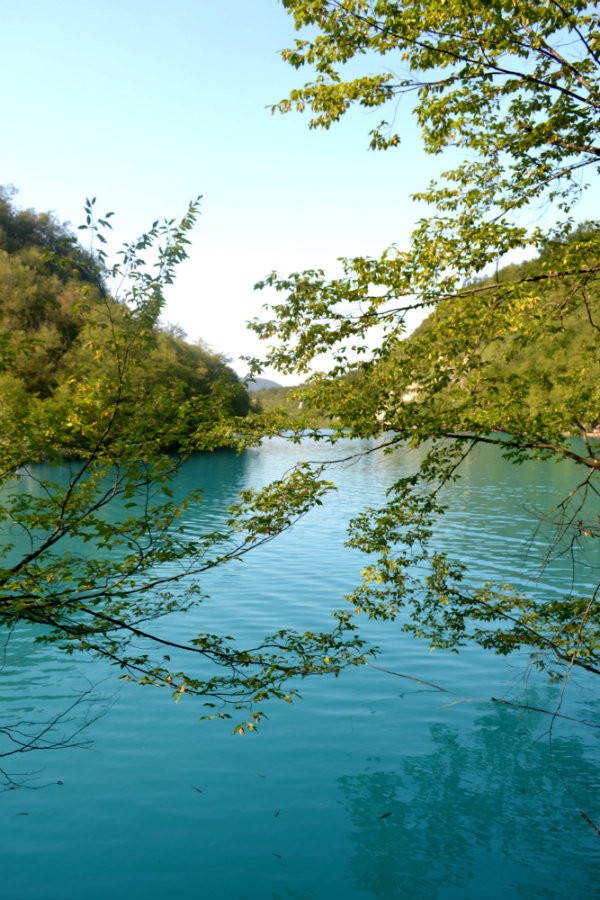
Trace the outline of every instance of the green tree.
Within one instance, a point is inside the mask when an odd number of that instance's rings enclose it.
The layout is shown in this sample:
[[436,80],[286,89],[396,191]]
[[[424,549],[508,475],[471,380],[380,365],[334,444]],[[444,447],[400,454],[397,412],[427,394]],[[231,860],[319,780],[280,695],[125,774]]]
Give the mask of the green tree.
[[[329,128],[354,106],[391,110],[370,132],[370,148],[384,151],[401,144],[403,106],[410,102],[428,154],[439,155],[449,148],[463,159],[413,197],[427,206],[406,250],[389,247],[380,257],[343,259],[343,276],[331,280],[318,268],[281,277],[273,273],[257,286],[282,292],[282,301],[272,304],[270,320],[253,324],[259,336],[274,342],[265,361],[285,372],[306,373],[329,357],[330,370],[310,377],[305,400],[340,423],[334,435],[380,435],[382,445],[406,442],[423,448],[420,467],[396,483],[384,508],[367,510],[350,524],[350,544],[371,555],[363,580],[350,599],[356,610],[390,620],[402,613],[402,626],[439,647],[458,648],[470,639],[501,654],[528,647],[538,665],[563,673],[575,665],[600,675],[599,587],[588,596],[568,596],[558,601],[517,593],[507,585],[476,584],[476,575],[431,545],[432,528],[444,505],[444,485],[459,476],[462,462],[477,443],[493,443],[514,463],[529,459],[575,460],[581,475],[555,514],[561,550],[599,538],[598,516],[588,506],[598,497],[599,445],[590,435],[600,423],[600,311],[599,306],[600,232],[595,222],[578,229],[570,215],[599,166],[600,32],[595,3],[555,0],[534,4],[517,0],[281,0],[302,35],[281,55],[292,67],[310,69],[313,78],[273,107],[274,112],[309,111],[311,128]],[[557,347],[576,328],[578,350],[567,366],[532,364],[540,347]],[[489,275],[507,253],[538,253],[533,267]],[[419,309],[430,314],[426,324],[407,340],[406,314]]]
[[17,192],[14,187],[0,186],[0,249],[13,255],[28,254],[33,248],[39,251],[43,261],[45,272],[58,275],[65,282],[75,275],[78,279],[94,285],[101,285],[102,271],[96,264],[93,254],[83,248],[71,231],[57,220],[55,216],[49,213],[41,213],[31,209],[24,210],[17,207],[14,201]]
[[[73,385],[77,382],[94,382],[110,357],[114,329],[126,328],[131,315],[126,304],[106,288],[108,273],[94,263],[92,254],[81,249],[72,235],[49,215],[16,209],[9,194],[0,190],[0,280],[0,326],[6,344],[12,347],[12,356],[2,367],[5,377],[20,380],[26,393],[44,399],[54,397],[56,421],[69,416]],[[222,358],[203,347],[187,343],[184,335],[167,330],[154,321],[128,375],[131,412],[143,410],[148,424],[164,431],[165,448],[176,449],[206,421],[210,396],[214,398],[212,416],[220,417],[225,409],[232,415],[245,415],[249,410],[249,399],[238,377]],[[95,239],[102,247],[103,231],[94,230]],[[217,393],[222,410],[216,413]]]
[[[346,617],[340,615],[328,633],[301,633],[283,629],[265,637],[258,647],[246,648],[236,638],[210,633],[190,634],[188,641],[170,639],[167,628],[151,624],[171,613],[186,611],[202,601],[200,575],[214,567],[241,557],[285,530],[322,498],[329,485],[315,473],[295,473],[262,491],[246,491],[220,531],[191,535],[180,520],[182,509],[201,505],[199,491],[175,503],[173,481],[190,453],[220,447],[245,420],[244,393],[223,362],[201,348],[178,342],[158,328],[166,288],[187,254],[188,236],[199,211],[195,202],[180,222],[155,223],[144,236],[124,248],[117,263],[110,266],[102,249],[95,257],[97,273],[78,299],[78,330],[57,384],[37,392],[13,363],[31,356],[31,330],[2,330],[0,393],[0,621],[6,643],[21,627],[33,628],[38,642],[55,644],[66,653],[83,652],[110,660],[127,680],[167,687],[178,699],[184,694],[198,696],[205,717],[230,718],[229,708],[243,710],[241,730],[254,730],[261,716],[261,703],[270,698],[291,699],[295,689],[289,682],[313,673],[336,672],[360,656],[361,645]],[[52,318],[61,295],[53,272],[37,280],[20,257],[11,264],[15,292],[3,294],[5,316],[36,315],[42,322]],[[33,734],[0,725],[8,744],[0,746],[0,757],[51,745],[48,726]],[[107,217],[96,220],[92,201],[87,203],[87,226],[96,240],[110,223]],[[275,506],[281,511],[266,524],[264,509]],[[304,484],[301,496],[294,488],[300,478]],[[173,378],[173,363],[183,369]],[[211,366],[219,377],[207,379]]]

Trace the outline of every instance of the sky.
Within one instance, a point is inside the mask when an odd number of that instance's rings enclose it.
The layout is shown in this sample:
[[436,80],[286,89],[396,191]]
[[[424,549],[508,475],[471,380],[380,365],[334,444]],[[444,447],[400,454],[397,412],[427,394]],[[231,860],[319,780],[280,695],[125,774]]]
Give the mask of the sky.
[[98,212],[114,211],[115,241],[133,239],[157,218],[181,216],[190,199],[202,194],[201,214],[189,255],[168,295],[164,318],[229,357],[240,375],[246,374],[240,355],[262,353],[262,345],[245,324],[259,314],[269,295],[252,290],[255,283],[274,269],[283,275],[308,267],[322,267],[334,274],[338,256],[380,252],[392,242],[405,243],[417,213],[408,197],[411,191],[426,183],[431,162],[419,153],[415,130],[409,123],[405,147],[392,154],[368,152],[368,132],[382,117],[358,112],[329,132],[309,131],[306,117],[273,115],[267,108],[303,82],[303,75],[283,63],[278,52],[294,40],[293,22],[276,0],[173,0],[168,4],[154,0],[60,0],[0,0],[3,140],[0,145],[0,183],[18,188],[17,205],[55,213],[60,221],[81,224],[85,197],[96,196]]
[[409,198],[445,165],[423,153],[409,107],[402,109],[402,146],[385,154],[368,151],[368,133],[382,118],[381,111],[354,111],[327,132],[309,130],[306,116],[272,114],[268,108],[306,80],[309,72],[297,72],[283,62],[278,52],[294,42],[293,22],[276,0],[160,0],[59,0],[0,0],[2,112],[3,136],[0,146],[0,184],[15,185],[18,205],[52,212],[75,227],[83,221],[84,198],[96,196],[98,212],[114,211],[114,241],[131,240],[158,218],[181,216],[192,198],[202,194],[201,217],[193,235],[190,256],[168,293],[164,319],[183,328],[191,340],[200,339],[229,358],[240,376],[247,370],[239,356],[264,352],[262,345],[245,324],[260,313],[270,295],[252,290],[255,283],[274,269],[282,275],[305,268],[322,268],[335,275],[339,256],[378,254],[392,243],[405,247],[413,224],[423,211]]

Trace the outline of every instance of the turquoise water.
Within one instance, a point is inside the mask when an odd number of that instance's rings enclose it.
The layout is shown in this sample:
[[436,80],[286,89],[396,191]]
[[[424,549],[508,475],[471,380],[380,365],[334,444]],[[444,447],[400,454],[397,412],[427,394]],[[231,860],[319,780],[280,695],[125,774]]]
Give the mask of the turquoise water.
[[[491,701],[491,697],[552,709],[560,691],[529,670],[525,656],[498,659],[471,647],[458,655],[435,651],[402,634],[393,623],[366,626],[370,638],[382,648],[378,662],[335,678],[306,681],[298,703],[273,705],[258,734],[233,737],[227,723],[198,723],[199,710],[189,698],[176,705],[159,689],[122,684],[102,663],[60,658],[52,649],[33,648],[26,630],[14,636],[1,681],[5,721],[40,719],[64,709],[77,692],[94,685],[90,699],[74,709],[64,732],[95,718],[80,737],[88,746],[9,758],[3,767],[26,786],[0,794],[1,895],[9,900],[156,900],[160,898],[222,900],[394,900],[398,898],[590,898],[598,895],[600,842],[579,811],[600,822],[600,731],[563,719],[549,717]],[[372,455],[334,470],[341,489],[291,532],[232,567],[214,573],[203,585],[212,597],[188,620],[180,616],[169,624],[170,633],[182,638],[191,630],[219,628],[248,640],[282,626],[327,628],[330,611],[343,605],[342,595],[354,586],[363,560],[343,547],[345,520],[365,503],[373,503],[410,462],[403,454],[385,457]],[[555,465],[511,467],[486,449],[469,461],[462,481],[453,487],[452,509],[435,539],[485,578],[504,579],[551,592],[592,580],[594,559],[564,554],[542,569],[549,535],[535,523],[572,485],[573,469]],[[190,530],[212,530],[239,489],[279,476],[299,457],[344,456],[349,447],[293,447],[274,441],[241,457],[226,452],[193,460],[183,473],[180,489],[203,487],[206,497],[201,518],[188,523]],[[580,675],[572,678],[562,712],[600,723],[593,681]],[[445,687],[446,694],[389,672],[401,673]]]

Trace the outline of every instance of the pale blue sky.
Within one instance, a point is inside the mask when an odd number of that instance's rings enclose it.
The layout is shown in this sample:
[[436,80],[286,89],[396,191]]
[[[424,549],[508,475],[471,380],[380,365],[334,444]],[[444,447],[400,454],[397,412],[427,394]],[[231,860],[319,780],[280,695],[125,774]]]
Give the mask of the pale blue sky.
[[368,132],[383,116],[357,111],[330,132],[308,131],[306,116],[274,116],[266,109],[309,75],[283,64],[277,52],[294,41],[292,21],[275,0],[160,0],[27,0],[0,0],[2,109],[3,137],[0,147],[0,184],[14,184],[19,205],[54,211],[60,220],[80,224],[84,197],[96,195],[99,211],[115,210],[115,232],[120,239],[133,238],[157,218],[179,216],[193,196],[203,194],[202,215],[194,235],[191,256],[169,294],[165,319],[183,326],[191,339],[202,338],[214,349],[231,357],[240,374],[245,371],[237,356],[260,351],[260,344],[245,328],[245,322],[257,314],[268,297],[253,291],[253,284],[274,268],[283,274],[308,266],[334,269],[337,256],[381,252],[389,243],[405,244],[415,219],[424,211],[410,201],[408,194],[423,187],[442,164],[423,155],[408,106],[402,111],[404,143],[397,151],[375,154],[367,150]]
[[202,216],[194,235],[191,257],[170,292],[166,318],[232,358],[261,348],[244,326],[268,298],[252,290],[254,283],[274,268],[285,274],[302,267],[331,266],[338,256],[379,251],[394,241],[404,242],[416,215],[407,194],[425,181],[429,162],[416,152],[411,126],[406,148],[391,155],[368,153],[368,132],[381,116],[359,113],[327,133],[309,131],[305,116],[272,116],[266,107],[282,98],[303,76],[282,63],[277,51],[293,42],[293,23],[275,0],[171,0],[170,4],[153,0],[59,0],[0,0],[3,39],[0,60],[3,136],[0,146],[0,183],[16,185],[19,205],[54,211],[60,219],[80,224],[84,198],[95,194],[100,211],[115,210],[117,235],[132,238],[158,217],[180,215],[191,197],[203,194]]

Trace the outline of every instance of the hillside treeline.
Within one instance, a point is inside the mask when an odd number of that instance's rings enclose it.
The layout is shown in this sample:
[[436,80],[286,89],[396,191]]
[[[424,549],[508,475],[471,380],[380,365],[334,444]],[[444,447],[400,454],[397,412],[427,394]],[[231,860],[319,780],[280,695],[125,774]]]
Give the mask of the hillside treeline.
[[[597,390],[600,382],[600,359],[597,350],[600,327],[600,260],[598,256],[600,229],[598,223],[589,223],[574,230],[569,237],[558,242],[549,241],[534,259],[502,267],[494,276],[469,283],[474,293],[463,300],[460,321],[456,322],[456,304],[442,302],[408,340],[416,344],[430,341],[433,349],[456,330],[474,332],[473,351],[480,359],[478,392],[484,402],[501,412],[500,397],[505,396],[507,424],[519,417],[542,428],[548,420],[565,432],[596,429],[600,421]],[[520,291],[517,297],[524,311],[535,306],[537,317],[529,315],[526,328],[511,294],[512,285]],[[559,274],[570,254],[574,255],[576,274]],[[505,309],[506,321],[501,329],[496,326]],[[494,316],[495,330],[486,328],[486,322]]]
[[162,449],[175,451],[220,419],[248,414],[249,399],[243,385],[224,359],[199,343],[188,343],[177,329],[142,321],[135,311],[112,295],[106,272],[91,253],[83,249],[75,237],[50,214],[16,208],[10,191],[0,189],[0,396],[5,434],[10,431],[10,415],[54,433],[54,443],[76,456],[98,437],[97,422],[102,405],[118,396],[119,421],[113,424],[111,440],[149,440]]
[[438,428],[445,432],[491,432],[524,433],[544,439],[548,435],[597,432],[600,428],[600,354],[598,350],[600,327],[600,226],[588,222],[561,239],[547,242],[533,259],[499,268],[494,275],[467,282],[456,297],[440,300],[414,332],[397,340],[385,359],[374,359],[337,380],[317,375],[301,388],[260,391],[256,396],[264,407],[284,409],[293,422],[302,412],[308,423],[316,410],[320,419],[357,436],[366,436],[383,427],[392,432],[408,430],[416,434]]

